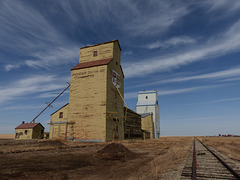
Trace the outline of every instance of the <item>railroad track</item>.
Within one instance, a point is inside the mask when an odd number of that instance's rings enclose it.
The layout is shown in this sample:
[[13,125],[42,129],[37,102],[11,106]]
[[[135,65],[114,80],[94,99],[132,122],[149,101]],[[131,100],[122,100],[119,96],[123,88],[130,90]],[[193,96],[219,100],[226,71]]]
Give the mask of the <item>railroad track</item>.
[[194,139],[194,142],[192,150],[189,153],[187,158],[186,163],[181,176],[181,179],[191,179],[195,180],[218,179],[233,180],[240,179],[240,167],[239,167],[231,161],[227,161],[221,156],[217,155],[215,151],[211,148],[208,147],[203,143],[199,140]]

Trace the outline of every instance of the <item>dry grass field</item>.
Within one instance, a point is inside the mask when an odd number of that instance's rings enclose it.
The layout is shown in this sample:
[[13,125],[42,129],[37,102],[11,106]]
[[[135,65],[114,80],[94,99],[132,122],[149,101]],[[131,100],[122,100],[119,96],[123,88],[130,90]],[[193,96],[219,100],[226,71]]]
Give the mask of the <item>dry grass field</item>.
[[14,139],[14,134],[0,134],[0,140],[3,139]]
[[[156,179],[161,178],[168,173],[167,178],[174,179],[182,172],[179,168],[186,156],[188,151],[191,146],[193,141],[193,137],[163,137],[157,140],[147,140],[125,141],[119,142],[126,147],[118,146],[113,146],[107,151],[103,149],[112,143],[85,143],[65,141],[37,140],[24,140],[20,141],[10,140],[0,140],[0,179],[11,179],[15,178],[22,179]],[[99,155],[99,152],[105,152]]]
[[235,160],[240,161],[240,137],[203,137],[205,138],[201,138],[206,145],[210,146],[216,149],[224,154],[230,158]]

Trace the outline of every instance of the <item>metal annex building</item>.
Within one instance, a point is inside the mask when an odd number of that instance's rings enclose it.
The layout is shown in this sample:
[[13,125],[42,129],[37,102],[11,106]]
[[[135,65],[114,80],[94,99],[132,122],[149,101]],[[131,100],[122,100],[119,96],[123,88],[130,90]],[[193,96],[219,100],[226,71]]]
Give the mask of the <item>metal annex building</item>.
[[159,138],[160,136],[160,120],[159,109],[158,98],[158,94],[156,90],[151,90],[149,91],[140,91],[138,94],[138,100],[136,108],[137,113],[142,114],[148,113],[152,113],[153,115],[154,130],[155,138]]

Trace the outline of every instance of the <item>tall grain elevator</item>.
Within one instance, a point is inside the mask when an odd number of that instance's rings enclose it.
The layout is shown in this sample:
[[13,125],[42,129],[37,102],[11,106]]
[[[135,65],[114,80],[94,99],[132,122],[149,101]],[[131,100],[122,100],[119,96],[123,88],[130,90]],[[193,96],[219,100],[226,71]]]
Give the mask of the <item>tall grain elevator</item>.
[[84,47],[80,49],[79,63],[71,69],[71,79],[70,86],[69,103],[51,115],[50,138],[55,138],[59,136],[71,139],[83,141],[92,141],[101,142],[111,140],[120,140],[124,139],[124,105],[120,95],[124,96],[124,76],[121,65],[121,49],[118,40],[114,40],[108,42]]
[[158,98],[158,94],[156,90],[152,90],[148,91],[140,91],[138,94],[138,100],[136,108],[137,113],[139,114],[152,113],[153,115],[154,130],[155,138],[159,138],[160,136],[160,120],[159,109]]

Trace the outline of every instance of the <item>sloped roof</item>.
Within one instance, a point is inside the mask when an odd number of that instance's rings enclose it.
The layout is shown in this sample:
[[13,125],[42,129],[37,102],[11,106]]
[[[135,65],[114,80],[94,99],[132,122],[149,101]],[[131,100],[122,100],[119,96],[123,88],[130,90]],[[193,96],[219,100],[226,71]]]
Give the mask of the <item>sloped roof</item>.
[[51,114],[51,116],[63,108],[69,104],[70,103],[68,103],[64,105],[57,110]]
[[85,48],[97,46],[110,43],[115,42],[117,42],[119,46],[119,47],[121,51],[121,48],[118,40],[113,40],[111,41],[105,42],[93,45],[87,46],[86,46],[79,49],[84,49]]
[[126,112],[126,108],[127,110],[127,112],[130,112],[138,116],[142,116],[141,115],[134,111],[128,108],[127,108],[124,106],[124,112]]
[[21,124],[14,129],[32,129],[39,124],[44,128],[40,123],[23,123]]
[[153,113],[144,113],[142,114],[143,113],[140,114],[142,118],[146,117],[152,114]]
[[93,61],[81,63],[78,64],[71,69],[72,70],[87,68],[97,66],[106,65],[110,63],[113,58],[108,58],[110,59],[104,59]]

